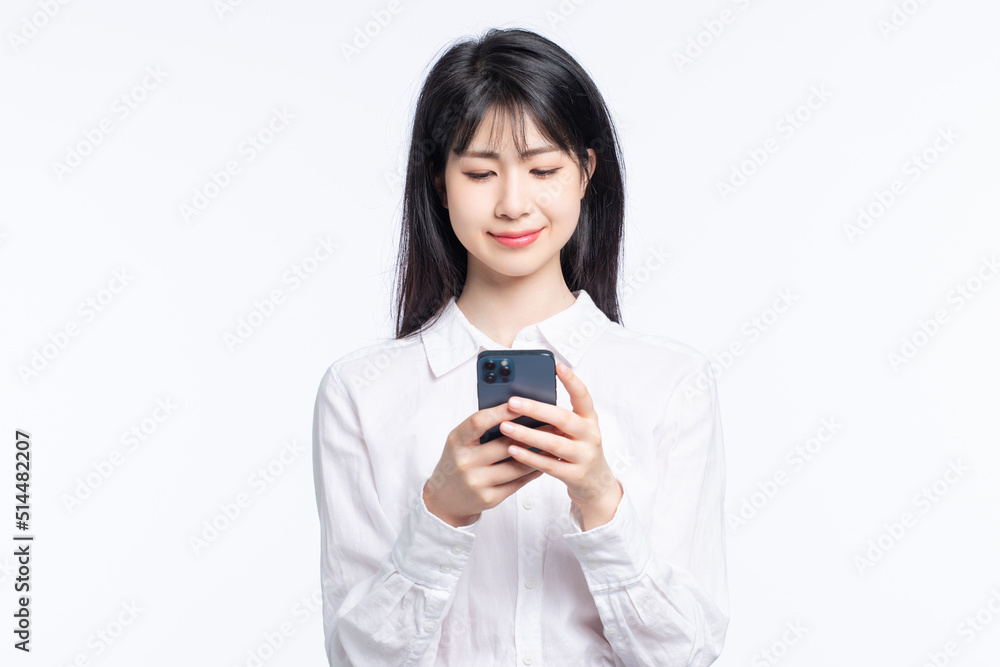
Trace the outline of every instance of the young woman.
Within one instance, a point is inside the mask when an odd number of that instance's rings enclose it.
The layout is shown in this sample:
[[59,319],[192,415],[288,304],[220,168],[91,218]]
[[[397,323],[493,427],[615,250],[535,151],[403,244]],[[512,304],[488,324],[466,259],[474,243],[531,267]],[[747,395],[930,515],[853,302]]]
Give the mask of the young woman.
[[[722,650],[729,617],[725,553],[723,444],[716,390],[706,356],[669,338],[639,334],[621,325],[617,289],[624,216],[624,184],[618,140],[602,96],[581,66],[558,45],[528,30],[494,30],[451,47],[432,67],[417,103],[405,186],[395,338],[345,355],[328,367],[318,390],[313,423],[314,469],[320,524],[324,630],[329,664],[364,666],[616,665],[709,666]],[[556,406],[525,399],[478,411],[475,358],[482,349],[543,349],[554,352],[560,389]],[[525,414],[548,424],[532,430],[511,421]],[[499,423],[505,435],[484,445],[478,438]]]

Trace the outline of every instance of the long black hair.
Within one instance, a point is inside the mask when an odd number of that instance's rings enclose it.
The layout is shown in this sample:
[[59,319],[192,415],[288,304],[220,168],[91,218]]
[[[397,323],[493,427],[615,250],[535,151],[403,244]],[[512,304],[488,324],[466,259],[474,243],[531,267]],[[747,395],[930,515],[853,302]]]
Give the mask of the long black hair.
[[435,177],[443,177],[449,151],[464,152],[488,109],[519,120],[520,134],[515,131],[515,144],[520,152],[524,148],[523,119],[530,115],[541,133],[577,160],[582,175],[588,171],[588,148],[594,148],[597,158],[594,174],[587,185],[576,230],[559,254],[563,275],[570,292],[583,288],[610,320],[621,323],[617,290],[624,228],[624,170],[618,138],[604,99],[588,74],[570,54],[548,39],[528,30],[490,28],[479,38],[456,43],[434,64],[420,93],[415,110],[405,184],[395,297],[396,339],[416,333],[439,314],[449,299],[460,295],[466,279],[468,253],[452,229],[448,212],[435,189]]

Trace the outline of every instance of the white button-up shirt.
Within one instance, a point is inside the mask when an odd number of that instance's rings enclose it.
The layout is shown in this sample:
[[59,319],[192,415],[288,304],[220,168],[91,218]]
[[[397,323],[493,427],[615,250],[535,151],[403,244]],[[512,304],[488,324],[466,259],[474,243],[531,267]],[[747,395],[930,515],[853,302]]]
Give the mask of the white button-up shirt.
[[[439,461],[448,433],[478,409],[475,360],[481,349],[505,349],[473,326],[451,298],[440,318],[422,333],[358,349],[336,360],[323,375],[316,400],[313,427],[314,478],[321,530],[321,576],[325,646],[331,665],[488,667],[494,665],[705,667],[722,651],[729,616],[725,545],[723,440],[716,389],[707,357],[669,338],[635,333],[608,319],[583,289],[572,306],[517,333],[511,349],[548,349],[579,376],[592,396],[606,459],[625,492],[611,521],[586,531],[562,481],[543,473],[468,526],[454,528],[426,510],[421,491]],[[566,389],[558,382],[557,405],[572,410]]]

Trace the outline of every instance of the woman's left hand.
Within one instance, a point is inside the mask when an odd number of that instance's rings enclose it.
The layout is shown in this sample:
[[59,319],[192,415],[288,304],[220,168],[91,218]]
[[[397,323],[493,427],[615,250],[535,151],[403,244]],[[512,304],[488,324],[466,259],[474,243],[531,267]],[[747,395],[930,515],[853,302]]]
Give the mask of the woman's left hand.
[[[508,449],[515,459],[560,480],[566,484],[569,497],[580,509],[585,531],[608,522],[613,518],[623,494],[622,486],[615,477],[604,455],[598,420],[590,394],[581,380],[561,362],[556,365],[556,372],[569,394],[573,408],[572,412],[561,407],[520,397],[509,398],[508,405],[515,412],[546,422],[546,426],[531,428],[508,421],[502,422],[500,428],[503,434],[524,444],[525,448],[514,446]],[[529,447],[536,447],[543,452],[530,452]]]

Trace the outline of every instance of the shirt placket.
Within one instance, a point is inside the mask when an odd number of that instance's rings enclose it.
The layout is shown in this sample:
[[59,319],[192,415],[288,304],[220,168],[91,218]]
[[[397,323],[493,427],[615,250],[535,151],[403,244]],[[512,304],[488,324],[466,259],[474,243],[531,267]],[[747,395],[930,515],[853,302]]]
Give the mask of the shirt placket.
[[[538,537],[542,534],[544,514],[542,491],[543,478],[538,478],[515,493],[516,545],[518,577],[515,616],[515,632],[516,652],[518,665],[537,667],[543,665],[542,654],[542,629],[541,606],[543,551],[538,548]],[[537,349],[540,338],[536,326],[522,333],[524,338],[515,339],[512,349]]]
[[518,560],[518,580],[515,616],[516,650],[519,665],[542,666],[541,603],[543,555],[537,544],[542,527],[540,501],[537,485],[539,479],[515,493],[516,509],[517,537],[515,546]]

